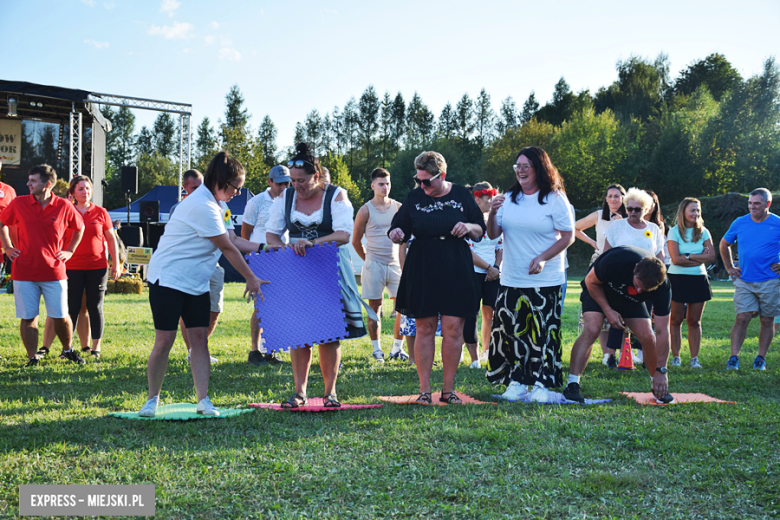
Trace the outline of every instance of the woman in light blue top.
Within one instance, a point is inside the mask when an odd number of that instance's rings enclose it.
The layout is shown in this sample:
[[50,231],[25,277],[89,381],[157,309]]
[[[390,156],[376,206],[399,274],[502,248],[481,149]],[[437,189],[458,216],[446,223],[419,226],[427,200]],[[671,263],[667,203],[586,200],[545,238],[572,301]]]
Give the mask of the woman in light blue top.
[[691,368],[703,368],[698,358],[702,333],[701,320],[706,302],[713,298],[708,280],[705,264],[716,262],[716,253],[712,243],[710,233],[703,225],[700,202],[694,198],[685,198],[678,207],[677,216],[677,225],[670,230],[668,236],[668,248],[672,263],[667,272],[672,290],[670,325],[670,337],[671,349],[674,356],[671,366],[681,366],[680,354],[682,338],[681,329],[683,321],[687,320],[688,328],[688,341],[691,357]]

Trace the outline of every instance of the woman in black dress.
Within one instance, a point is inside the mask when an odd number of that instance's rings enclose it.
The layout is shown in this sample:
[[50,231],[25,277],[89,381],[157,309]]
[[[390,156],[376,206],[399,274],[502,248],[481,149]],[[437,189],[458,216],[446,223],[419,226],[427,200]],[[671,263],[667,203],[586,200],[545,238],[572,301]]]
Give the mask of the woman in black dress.
[[446,181],[446,163],[442,155],[436,152],[424,152],[415,159],[417,189],[409,193],[393,219],[388,235],[394,243],[404,243],[414,234],[415,239],[409,250],[403,269],[396,304],[397,311],[406,316],[416,319],[417,333],[415,348],[415,357],[420,383],[420,394],[417,403],[431,405],[430,378],[435,350],[435,332],[441,315],[442,340],[443,386],[440,401],[452,404],[461,404],[460,400],[454,392],[454,381],[462,350],[464,321],[466,317],[475,315],[478,309],[478,297],[472,273],[473,263],[466,237],[479,242],[485,231],[485,223],[481,212],[469,190]]

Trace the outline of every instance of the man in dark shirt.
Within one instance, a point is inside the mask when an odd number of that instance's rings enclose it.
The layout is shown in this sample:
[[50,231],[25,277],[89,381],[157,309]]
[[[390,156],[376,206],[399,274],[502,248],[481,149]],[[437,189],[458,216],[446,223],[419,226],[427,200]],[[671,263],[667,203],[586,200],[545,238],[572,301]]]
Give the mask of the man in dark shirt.
[[[622,246],[613,248],[601,255],[591,267],[582,283],[581,301],[584,323],[583,331],[572,347],[569,382],[563,393],[567,399],[584,403],[580,390],[579,379],[587,364],[594,343],[598,337],[605,316],[612,328],[623,329],[628,327],[644,347],[644,361],[651,375],[653,392],[659,403],[669,403],[674,400],[668,393],[668,382],[665,370],[669,352],[669,323],[671,291],[663,263],[643,250],[632,246]],[[651,317],[644,302],[652,302],[655,319],[655,334],[652,327]]]

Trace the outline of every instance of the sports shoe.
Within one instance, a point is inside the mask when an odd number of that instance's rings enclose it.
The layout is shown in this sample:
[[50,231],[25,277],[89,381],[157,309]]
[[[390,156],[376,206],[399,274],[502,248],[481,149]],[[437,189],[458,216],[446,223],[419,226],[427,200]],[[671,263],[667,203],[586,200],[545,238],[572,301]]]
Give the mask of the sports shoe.
[[39,365],[40,361],[38,357],[33,357],[28,360],[28,362],[23,366],[28,367],[34,367]]
[[474,360],[469,366],[470,369],[482,369],[481,364],[479,360]]
[[266,364],[271,365],[277,365],[286,364],[286,361],[282,360],[275,352],[271,353],[267,353],[263,355],[264,360]]
[[481,362],[486,363],[488,360],[489,355],[489,351],[485,351],[480,354],[479,359]]
[[459,364],[464,362],[465,357],[465,353],[463,349],[462,348],[460,355]]
[[608,363],[610,355],[611,354],[605,353],[602,358],[602,364],[605,366],[609,366]]
[[159,396],[155,396],[147,401],[139,411],[138,413],[140,417],[154,417],[159,403]]
[[571,382],[563,389],[563,394],[566,399],[570,401],[574,401],[580,403],[584,403],[585,401],[584,397],[580,394],[580,387],[579,383]]
[[660,399],[656,398],[656,403],[659,404],[674,404],[675,400],[671,394],[667,393],[664,397]]
[[739,370],[739,361],[738,356],[731,356],[728,361],[727,364],[726,370]]
[[755,370],[759,370],[763,371],[766,370],[766,363],[765,358],[761,356],[757,356],[754,361],[753,364],[753,369]]
[[74,350],[70,350],[69,352],[63,352],[64,358],[72,363],[76,363],[80,365],[85,365],[86,361]]
[[[210,362],[211,364],[215,364],[219,362],[218,361],[216,357],[210,356]],[[187,360],[188,364],[189,363],[191,362],[191,352],[188,351]]]
[[676,367],[682,366],[681,365],[681,359],[679,356],[675,356],[671,362],[670,365]]
[[517,401],[528,395],[529,393],[526,386],[519,383],[513,380],[507,387],[505,391],[502,395],[502,398],[512,402]]
[[549,400],[549,391],[546,387],[537,385],[535,384],[530,394],[530,398],[531,402],[542,403],[547,403]]
[[699,360],[698,357],[695,357],[691,358],[690,363],[691,368],[701,369],[703,366]]
[[634,363],[638,365],[643,363],[643,354],[642,350],[634,349],[632,349],[633,353],[633,359]]
[[37,351],[36,355],[40,358],[44,358],[48,354],[50,350],[48,347],[43,346]]
[[376,362],[379,363],[384,363],[385,359],[383,351],[379,350],[375,350],[372,355]]
[[248,363],[258,366],[267,364],[264,355],[259,351],[250,351],[248,355]]
[[408,361],[409,357],[407,353],[402,349],[397,352],[391,352],[389,356],[391,358],[389,359],[404,361]]
[[214,406],[207,396],[197,404],[196,411],[197,414],[208,416],[219,416],[220,414],[218,410]]
[[617,369],[618,367],[618,362],[615,355],[609,355],[607,363],[607,367],[611,369]]

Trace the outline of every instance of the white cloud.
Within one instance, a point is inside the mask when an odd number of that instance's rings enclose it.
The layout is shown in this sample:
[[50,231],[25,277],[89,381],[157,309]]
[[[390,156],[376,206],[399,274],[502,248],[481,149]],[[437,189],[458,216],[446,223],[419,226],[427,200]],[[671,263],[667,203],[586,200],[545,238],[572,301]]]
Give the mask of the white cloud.
[[94,0],[81,0],[81,2],[91,7],[94,7],[95,3]]
[[168,13],[168,15],[172,17],[177,9],[180,7],[181,3],[176,0],[163,0],[160,8],[160,12],[164,12]]
[[225,61],[223,60],[234,61],[239,61],[241,58],[241,54],[237,50],[233,48],[224,47],[219,50],[219,59]]
[[190,34],[194,27],[191,23],[181,23],[174,21],[172,26],[163,25],[162,27],[154,25],[151,26],[147,33],[151,35],[160,35],[167,39],[186,39],[191,38],[195,35]]
[[209,35],[204,38],[206,46],[207,45],[211,45],[215,43],[215,39],[217,39],[213,36]]
[[188,54],[194,52],[194,50],[190,48],[184,48],[182,52],[186,54]]
[[109,42],[102,42],[96,41],[92,39],[86,39],[85,38],[84,43],[91,45],[92,45],[97,49],[109,48]]
[[209,24],[210,26],[211,27],[215,29],[218,29],[220,25],[218,22],[214,21],[213,21]]

